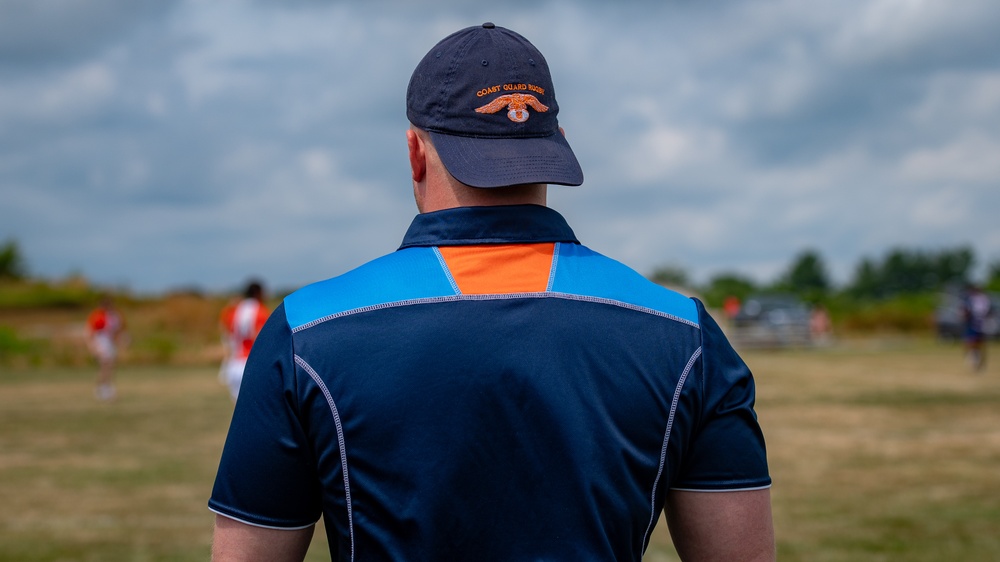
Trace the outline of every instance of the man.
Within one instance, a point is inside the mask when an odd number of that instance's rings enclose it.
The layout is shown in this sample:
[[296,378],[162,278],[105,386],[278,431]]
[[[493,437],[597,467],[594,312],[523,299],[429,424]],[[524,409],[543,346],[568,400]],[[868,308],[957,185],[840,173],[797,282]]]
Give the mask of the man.
[[87,320],[88,332],[88,345],[98,364],[98,373],[94,393],[96,398],[101,401],[113,401],[117,394],[115,384],[115,373],[118,354],[118,344],[124,333],[125,325],[121,315],[116,309],[110,295],[103,295],[97,308],[90,313]]
[[226,355],[224,359],[222,373],[233,400],[237,399],[240,390],[246,364],[252,346],[268,317],[269,313],[263,303],[263,286],[258,281],[250,281],[247,286],[241,300],[224,308],[220,316],[220,320],[225,341]]
[[287,297],[269,320],[250,358],[243,394],[237,404],[210,504],[216,514],[215,560],[301,560],[321,514],[334,560],[380,561],[640,560],[662,508],[684,560],[774,560],[765,445],[755,416],[753,378],[700,303],[654,285],[635,272],[582,246],[559,214],[546,207],[546,184],[581,185],[582,172],[556,121],[558,109],[546,61],[530,42],[515,33],[488,23],[452,34],[433,48],[417,66],[407,91],[408,151],[418,211],[400,249],[341,276],[305,288]]
[[986,359],[986,349],[984,345],[986,324],[992,312],[992,304],[990,298],[978,285],[970,283],[963,299],[962,312],[965,327],[963,337],[965,345],[967,362],[972,370],[981,371],[985,365]]

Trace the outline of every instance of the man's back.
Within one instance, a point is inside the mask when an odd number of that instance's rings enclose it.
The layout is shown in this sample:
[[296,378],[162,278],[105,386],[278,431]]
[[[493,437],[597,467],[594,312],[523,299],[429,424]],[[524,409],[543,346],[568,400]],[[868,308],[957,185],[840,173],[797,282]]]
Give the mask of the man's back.
[[[288,297],[265,329],[261,354],[283,358],[282,378],[248,377],[243,390],[259,408],[238,410],[233,423],[238,435],[261,435],[259,424],[280,425],[286,439],[268,445],[254,438],[262,480],[238,483],[248,491],[268,484],[266,473],[274,462],[302,474],[295,484],[247,499],[219,490],[213,508],[225,514],[282,513],[281,526],[308,525],[323,511],[332,545],[342,559],[389,560],[639,559],[668,487],[722,489],[768,485],[761,435],[744,416],[752,416],[753,391],[746,368],[717,336],[718,329],[696,302],[654,285],[626,267],[578,245],[559,215],[547,208],[531,207],[445,211],[417,217],[402,249],[340,277],[304,289]],[[751,459],[756,471],[726,474],[728,460],[719,457],[720,442],[701,451],[702,438],[728,440],[728,454]],[[704,368],[703,349],[721,344],[722,359]],[[468,244],[475,232],[489,232],[493,245]],[[705,420],[724,408],[731,419]],[[267,403],[274,396],[284,396],[284,404]],[[505,233],[503,223],[518,225]],[[724,426],[730,434],[712,433]]]

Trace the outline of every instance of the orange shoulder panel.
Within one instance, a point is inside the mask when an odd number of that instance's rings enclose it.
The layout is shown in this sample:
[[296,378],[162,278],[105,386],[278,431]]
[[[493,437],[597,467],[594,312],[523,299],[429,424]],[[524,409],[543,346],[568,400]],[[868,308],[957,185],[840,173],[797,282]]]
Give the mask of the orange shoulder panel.
[[529,244],[477,245],[465,246],[443,246],[439,249],[454,280],[463,294],[504,294],[528,292],[542,292],[546,291],[554,250],[554,243]]

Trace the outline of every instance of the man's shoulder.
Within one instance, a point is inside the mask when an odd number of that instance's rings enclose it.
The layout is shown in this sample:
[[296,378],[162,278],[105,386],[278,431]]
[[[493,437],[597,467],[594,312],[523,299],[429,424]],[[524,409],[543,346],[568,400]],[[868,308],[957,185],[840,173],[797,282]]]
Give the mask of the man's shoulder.
[[443,296],[454,295],[455,289],[443,271],[437,254],[429,247],[414,247],[402,249],[375,259],[340,275],[308,285],[285,297],[283,303],[289,326],[294,330],[301,329],[316,322],[342,314],[358,312],[390,303]]
[[700,313],[698,304],[694,299],[650,280],[625,264],[582,245],[574,244],[563,244],[560,249],[558,260],[553,276],[552,291],[597,299],[603,299],[653,313],[665,315],[695,326],[700,325]]

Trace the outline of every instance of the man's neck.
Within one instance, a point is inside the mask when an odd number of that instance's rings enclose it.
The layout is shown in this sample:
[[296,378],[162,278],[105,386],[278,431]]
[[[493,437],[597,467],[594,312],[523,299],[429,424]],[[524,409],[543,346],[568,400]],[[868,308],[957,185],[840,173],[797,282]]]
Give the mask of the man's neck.
[[475,188],[459,184],[458,185],[436,186],[425,193],[424,197],[418,198],[418,209],[423,213],[459,207],[482,206],[520,205],[534,205],[547,206],[547,186],[543,184],[532,184],[493,188]]

